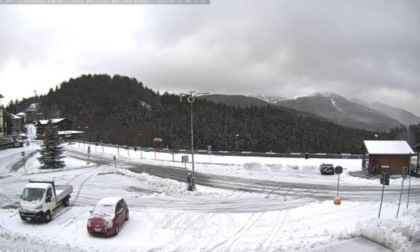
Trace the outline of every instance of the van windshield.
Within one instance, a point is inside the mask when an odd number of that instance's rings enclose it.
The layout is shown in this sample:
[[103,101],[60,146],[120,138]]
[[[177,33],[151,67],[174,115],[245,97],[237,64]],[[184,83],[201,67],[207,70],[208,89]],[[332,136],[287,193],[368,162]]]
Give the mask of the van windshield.
[[45,190],[46,189],[36,188],[25,188],[22,195],[22,200],[27,201],[38,201],[42,200]]

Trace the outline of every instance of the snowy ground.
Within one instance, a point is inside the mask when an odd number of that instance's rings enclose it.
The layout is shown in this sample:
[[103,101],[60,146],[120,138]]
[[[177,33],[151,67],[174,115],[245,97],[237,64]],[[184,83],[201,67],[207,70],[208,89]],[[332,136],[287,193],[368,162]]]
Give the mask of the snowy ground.
[[[407,209],[408,193],[404,188],[400,212],[397,220],[398,198],[385,196],[380,219],[378,215],[382,187],[377,179],[369,179],[352,176],[351,172],[360,171],[361,160],[345,159],[330,160],[314,159],[238,157],[224,156],[195,155],[196,172],[283,182],[330,185],[337,185],[337,176],[322,176],[317,169],[320,163],[325,162],[343,166],[344,171],[340,178],[340,186],[351,189],[366,185],[375,190],[357,200],[348,200],[343,196],[341,205],[332,204],[336,191],[330,192],[331,200],[320,200],[303,197],[295,197],[291,194],[275,195],[263,190],[259,193],[250,193],[239,190],[228,190],[197,185],[197,191],[187,192],[185,183],[155,177],[145,174],[138,174],[128,171],[128,162],[179,167],[186,166],[181,161],[183,154],[158,153],[121,150],[91,145],[91,155],[110,161],[116,155],[117,170],[111,162],[87,163],[76,156],[87,156],[87,146],[83,144],[66,145],[66,167],[58,170],[39,170],[36,150],[40,147],[34,143],[24,148],[0,150],[0,180],[2,185],[0,189],[0,251],[19,251],[23,250],[44,251],[295,251],[323,251],[340,242],[363,236],[397,251],[419,251],[420,233],[420,179],[411,179],[412,195]],[[20,193],[29,179],[53,179],[58,184],[71,184],[74,188],[71,201],[71,207],[59,209],[49,224],[29,224],[21,221],[16,208]],[[90,210],[101,197],[113,195],[125,197],[130,209],[130,220],[126,223],[117,237],[101,238],[90,236],[85,229]],[[401,178],[394,178],[386,189],[400,189],[402,182]],[[20,155],[23,150],[26,154],[25,159]],[[189,162],[186,169],[192,169]]]

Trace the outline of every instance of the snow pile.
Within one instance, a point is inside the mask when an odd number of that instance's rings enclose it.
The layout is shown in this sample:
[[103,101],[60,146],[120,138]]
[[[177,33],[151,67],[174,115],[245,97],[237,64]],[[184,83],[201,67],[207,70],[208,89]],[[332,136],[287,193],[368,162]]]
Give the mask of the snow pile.
[[96,165],[94,163],[88,164],[84,161],[72,158],[64,158],[65,167],[61,168],[51,169],[40,169],[41,165],[38,159],[41,155],[40,153],[35,151],[36,150],[31,150],[34,152],[33,155],[29,155],[28,158],[25,159],[25,163],[17,172],[21,174],[27,175],[32,174],[49,173],[52,171],[60,171],[71,170],[76,168],[87,167],[91,167]]
[[362,223],[358,223],[357,229],[357,233],[362,236],[377,243],[381,244],[395,251],[415,251],[412,246],[413,242],[420,242],[420,208],[418,204],[417,205],[413,205],[408,209],[403,212],[403,216],[398,219],[383,219],[373,218]]
[[134,173],[128,170],[124,169],[118,168],[117,173],[133,178],[142,184],[143,186],[148,187],[155,191],[165,194],[184,194],[186,189],[185,184],[171,179],[160,178],[151,176],[146,173]]

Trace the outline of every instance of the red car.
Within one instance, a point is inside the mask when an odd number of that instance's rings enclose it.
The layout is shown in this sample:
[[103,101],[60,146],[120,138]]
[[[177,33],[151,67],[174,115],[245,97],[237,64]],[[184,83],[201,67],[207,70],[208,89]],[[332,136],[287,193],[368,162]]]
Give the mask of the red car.
[[96,205],[94,209],[90,211],[91,215],[87,222],[87,229],[88,233],[93,235],[108,236],[117,235],[119,232],[125,221],[129,219],[129,210],[127,205],[124,199],[120,197],[107,197],[100,200]]

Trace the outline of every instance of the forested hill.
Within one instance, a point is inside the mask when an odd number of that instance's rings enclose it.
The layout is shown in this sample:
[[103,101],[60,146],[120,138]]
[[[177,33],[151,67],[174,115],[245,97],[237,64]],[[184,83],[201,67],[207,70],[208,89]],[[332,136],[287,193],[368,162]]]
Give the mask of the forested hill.
[[[108,75],[85,75],[64,82],[46,95],[34,97],[10,104],[7,110],[12,113],[18,113],[25,110],[31,103],[38,103],[43,118],[51,118],[64,117],[74,121],[75,129],[86,131],[85,138],[91,141],[99,141],[136,146],[152,146],[152,139],[156,137],[162,138],[165,146],[186,149],[190,148],[190,107],[185,98],[180,102],[179,96],[165,93],[161,95],[146,87],[140,82],[135,79],[116,75],[112,77]],[[206,149],[209,144],[213,150],[231,150],[264,152],[268,151],[279,152],[301,152],[360,153],[360,148],[363,140],[374,138],[374,132],[343,127],[319,118],[297,114],[292,111],[270,106],[264,106],[238,107],[215,103],[201,99],[197,99],[194,104],[194,136],[196,149]],[[387,134],[379,134],[385,138]]]

